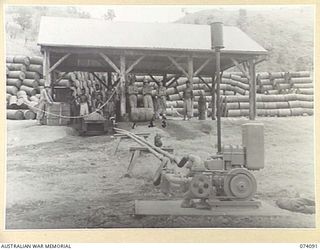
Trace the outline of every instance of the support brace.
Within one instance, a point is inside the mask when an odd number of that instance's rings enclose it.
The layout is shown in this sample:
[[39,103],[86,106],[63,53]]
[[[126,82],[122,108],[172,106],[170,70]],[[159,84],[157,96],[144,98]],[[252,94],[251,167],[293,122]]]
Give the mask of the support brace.
[[120,70],[112,61],[109,57],[102,53],[99,53],[100,56],[112,67],[115,71],[116,72],[120,74]]
[[233,59],[231,59],[235,66],[245,75],[248,80],[250,80],[250,76],[241,66],[236,60],[232,58]]
[[66,59],[72,54],[70,53],[69,53],[65,55],[61,58],[49,69],[48,73],[50,73],[54,70]]
[[176,59],[174,59],[170,56],[168,56],[168,58],[177,68],[178,69],[188,78],[189,77],[187,72],[183,69],[181,65],[178,64],[175,60]]
[[140,61],[144,59],[145,57],[146,56],[142,56],[140,57],[134,62],[130,65],[126,71],[126,74],[130,73],[136,65],[140,63]]
[[207,66],[207,64],[209,64],[212,59],[212,58],[213,57],[209,58],[194,72],[194,76],[196,76],[202,71],[205,66]]
[[97,76],[95,72],[92,72],[92,73],[97,80],[107,88],[108,88],[105,82]]
[[54,81],[55,84],[59,82],[59,81],[63,79],[63,77],[69,73],[70,72],[63,72],[63,73],[59,78]]
[[207,86],[211,93],[212,90],[212,88],[206,81],[205,83],[204,79],[200,76],[197,77]]
[[154,78],[152,74],[149,74],[149,75],[154,82],[159,86],[159,81],[158,80]]
[[171,87],[172,84],[178,80],[181,76],[182,75],[177,75],[173,78],[169,80],[171,81],[169,81],[167,87],[166,85],[167,88]]

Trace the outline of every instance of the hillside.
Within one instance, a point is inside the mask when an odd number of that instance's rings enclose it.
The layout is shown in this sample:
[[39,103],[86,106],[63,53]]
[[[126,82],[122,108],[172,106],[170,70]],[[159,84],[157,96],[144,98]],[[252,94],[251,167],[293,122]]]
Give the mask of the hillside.
[[314,14],[312,8],[304,7],[305,8],[289,9],[287,8],[251,10],[234,10],[216,9],[200,11],[192,14],[188,14],[177,22],[181,23],[204,24],[208,24],[214,21],[222,21],[224,25],[237,26],[247,33],[252,38],[269,51],[269,58],[267,62],[263,63],[258,66],[258,71],[279,71],[302,70],[313,70],[313,49],[314,27],[313,18]]
[[[225,25],[231,25],[240,27],[245,32],[269,51],[269,56],[268,61],[260,64],[257,68],[258,71],[285,71],[304,70],[313,71],[313,48],[314,44],[313,37],[313,10],[307,6],[302,8],[292,9],[285,8],[252,10],[248,9],[236,10],[219,9],[205,10],[189,14],[176,22],[183,23],[204,24],[208,24],[213,21],[223,21]],[[42,16],[64,16],[86,18],[90,17],[90,13],[84,12],[79,10],[74,7],[12,7],[6,9],[6,53],[13,55],[21,54],[28,55],[40,54],[39,48],[36,43],[40,18]],[[16,18],[19,15],[23,17],[31,19],[30,25],[24,29],[16,23]]]

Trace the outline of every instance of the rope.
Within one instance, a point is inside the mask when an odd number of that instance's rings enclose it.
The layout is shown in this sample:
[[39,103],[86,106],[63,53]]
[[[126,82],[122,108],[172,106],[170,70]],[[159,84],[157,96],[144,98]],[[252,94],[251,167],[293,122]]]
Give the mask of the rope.
[[82,118],[87,117],[94,113],[96,113],[101,110],[104,106],[108,104],[113,96],[116,92],[116,90],[115,88],[111,95],[108,99],[101,107],[90,113],[86,115],[80,116],[65,116],[52,113],[38,108],[34,106],[29,105],[24,99],[24,102],[27,106],[32,108],[50,115],[62,118],[74,118],[72,119],[78,118]]

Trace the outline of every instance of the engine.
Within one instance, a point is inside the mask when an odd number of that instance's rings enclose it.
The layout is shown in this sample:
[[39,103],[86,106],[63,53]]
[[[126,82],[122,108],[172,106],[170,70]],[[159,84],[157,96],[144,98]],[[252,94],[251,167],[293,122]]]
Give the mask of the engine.
[[160,186],[163,193],[170,193],[173,188],[179,187],[183,193],[184,200],[181,205],[183,207],[194,207],[196,199],[201,201],[196,204],[200,208],[209,208],[207,201],[211,199],[226,200],[232,200],[251,201],[256,192],[257,188],[257,183],[252,171],[264,168],[264,141],[263,124],[257,123],[242,124],[242,146],[236,146],[230,145],[222,147],[222,152],[219,152],[208,159],[204,160],[195,155],[189,155],[182,158],[177,167],[184,169],[184,174],[179,174],[172,169],[164,168],[155,180],[154,184]]

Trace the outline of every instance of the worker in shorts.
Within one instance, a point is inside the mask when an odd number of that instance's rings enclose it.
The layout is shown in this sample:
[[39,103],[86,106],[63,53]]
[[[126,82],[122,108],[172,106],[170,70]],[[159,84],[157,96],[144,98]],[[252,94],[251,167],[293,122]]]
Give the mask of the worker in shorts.
[[53,102],[53,100],[51,96],[51,89],[49,86],[45,86],[45,87],[41,89],[40,94],[40,98],[38,106],[37,119],[37,123],[38,125],[42,125],[42,121],[44,117],[46,106],[48,104],[52,104]]
[[103,106],[102,94],[100,93],[98,93],[96,97],[95,104],[95,111],[100,114],[103,115],[103,109],[102,104]]
[[107,119],[111,119],[110,118],[115,116],[115,96],[117,95],[113,94],[113,91],[115,90],[109,89],[108,89],[106,93],[106,101],[108,101],[107,103],[104,107],[104,114]]
[[154,111],[154,107],[152,97],[152,87],[147,79],[144,79],[143,83],[143,87],[142,91],[143,95],[143,99],[144,107],[147,108],[152,108]]
[[130,109],[132,110],[133,109],[137,108],[137,101],[138,89],[136,85],[135,87],[135,82],[133,78],[132,77],[129,81],[129,86],[127,88],[127,92],[129,96]]
[[101,92],[100,86],[99,84],[95,84],[94,86],[94,90],[91,95],[92,102],[92,106],[95,107],[96,107],[96,103],[95,103],[97,99],[97,97],[100,93],[102,96],[102,90]]
[[192,86],[189,80],[187,80],[186,83],[187,87],[184,91],[183,93],[184,109],[184,120],[186,120],[186,116],[187,117],[189,121],[190,120],[193,114],[193,100],[194,98],[193,93]]
[[166,87],[163,86],[163,82],[161,80],[157,89],[155,98],[156,98],[157,108],[157,112],[156,113],[158,119],[161,116],[166,114]]
[[80,116],[85,116],[89,114],[88,98],[86,94],[85,93],[85,89],[81,89],[82,93],[80,96]]

